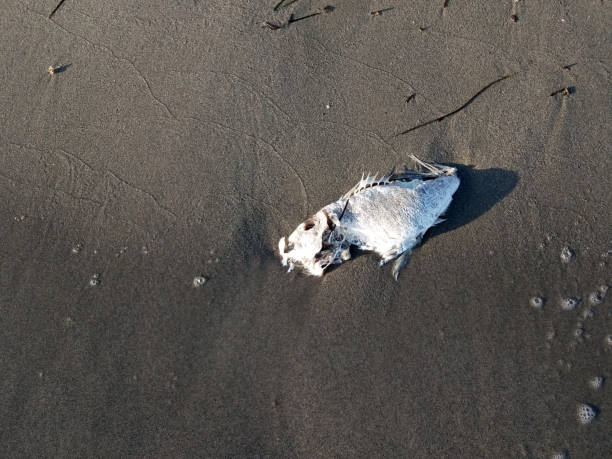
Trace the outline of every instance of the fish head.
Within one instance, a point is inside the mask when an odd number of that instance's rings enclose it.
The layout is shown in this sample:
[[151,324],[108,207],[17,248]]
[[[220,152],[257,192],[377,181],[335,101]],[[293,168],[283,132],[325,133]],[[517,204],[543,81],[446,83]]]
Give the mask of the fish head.
[[322,209],[310,218],[301,223],[288,238],[282,237],[278,246],[283,266],[288,266],[290,272],[296,266],[300,267],[308,274],[320,277],[330,265],[340,263],[349,258],[348,246],[344,248],[344,241],[337,237],[337,230],[339,222],[336,213]]

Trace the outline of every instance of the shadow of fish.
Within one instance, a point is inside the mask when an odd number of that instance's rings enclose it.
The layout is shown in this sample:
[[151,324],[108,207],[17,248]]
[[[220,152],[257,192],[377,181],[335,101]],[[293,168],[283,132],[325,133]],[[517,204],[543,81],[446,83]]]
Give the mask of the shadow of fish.
[[341,264],[351,258],[350,247],[375,252],[381,257],[380,266],[395,260],[392,271],[395,280],[408,261],[412,250],[418,245],[429,228],[443,221],[440,217],[447,209],[460,182],[456,168],[424,162],[412,155],[413,160],[426,170],[421,172],[407,170],[380,178],[370,176],[363,178],[349,191],[337,201],[326,206],[298,226],[288,238],[282,237],[278,245],[283,266],[288,266],[290,272],[296,265],[310,275],[321,276],[329,266]]

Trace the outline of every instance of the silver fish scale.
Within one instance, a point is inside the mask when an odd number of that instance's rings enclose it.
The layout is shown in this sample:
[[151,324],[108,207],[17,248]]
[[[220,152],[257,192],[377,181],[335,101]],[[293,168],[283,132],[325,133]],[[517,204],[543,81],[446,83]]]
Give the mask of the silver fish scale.
[[[369,188],[359,192],[349,198],[348,205],[341,223],[335,230],[343,233],[345,238],[362,250],[372,250],[390,256],[398,251],[402,252],[415,246],[426,231],[435,223],[451,202],[452,196],[450,191],[459,180],[454,176],[425,181],[415,180],[408,182],[397,181],[390,184]],[[338,203],[334,203],[334,209]]]

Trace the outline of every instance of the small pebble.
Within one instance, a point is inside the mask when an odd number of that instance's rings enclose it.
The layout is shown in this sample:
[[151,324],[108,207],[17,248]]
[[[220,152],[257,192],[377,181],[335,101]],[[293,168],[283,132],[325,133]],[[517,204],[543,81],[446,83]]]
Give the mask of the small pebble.
[[206,277],[202,276],[196,276],[193,280],[193,286],[197,288],[202,287],[200,286],[204,285],[207,280]]
[[71,250],[72,254],[77,254],[81,252],[83,247],[84,246],[80,243],[78,243],[74,246],[73,246]]
[[594,405],[583,403],[578,406],[577,413],[577,417],[579,422],[584,425],[590,424],[597,416],[599,410]]
[[552,459],[568,459],[568,453],[567,451],[563,451],[555,454],[553,454]]

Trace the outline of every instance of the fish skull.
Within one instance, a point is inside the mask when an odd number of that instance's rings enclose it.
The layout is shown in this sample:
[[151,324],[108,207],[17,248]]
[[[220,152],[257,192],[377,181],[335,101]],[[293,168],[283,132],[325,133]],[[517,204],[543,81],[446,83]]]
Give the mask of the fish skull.
[[350,252],[347,244],[337,231],[339,222],[336,214],[322,209],[313,216],[300,224],[288,238],[282,237],[279,241],[279,252],[282,258],[282,266],[288,266],[291,272],[296,265],[302,267],[309,275],[321,276],[328,267],[333,264],[338,264],[350,258]]

